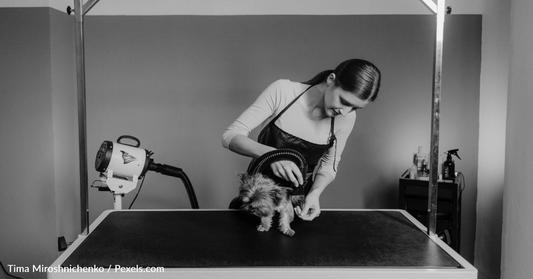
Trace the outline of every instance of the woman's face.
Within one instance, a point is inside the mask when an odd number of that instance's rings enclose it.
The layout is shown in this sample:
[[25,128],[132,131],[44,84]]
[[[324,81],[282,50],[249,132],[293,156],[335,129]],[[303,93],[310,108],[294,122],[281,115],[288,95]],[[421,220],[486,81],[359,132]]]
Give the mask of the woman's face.
[[368,100],[365,101],[356,96],[354,93],[346,91],[339,87],[335,86],[334,80],[336,75],[332,74],[328,77],[327,84],[324,98],[324,111],[328,117],[334,117],[338,115],[342,115],[345,116],[349,113],[358,109],[364,108],[370,101]]

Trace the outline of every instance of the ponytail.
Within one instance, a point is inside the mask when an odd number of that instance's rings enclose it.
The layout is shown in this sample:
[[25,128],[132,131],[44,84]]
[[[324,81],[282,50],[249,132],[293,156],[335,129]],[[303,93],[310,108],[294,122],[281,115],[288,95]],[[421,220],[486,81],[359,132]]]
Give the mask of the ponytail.
[[311,79],[307,81],[303,82],[303,84],[311,85],[312,86],[317,85],[326,81],[329,75],[335,71],[331,70],[326,70],[321,72],[316,75]]
[[367,61],[359,59],[351,59],[341,63],[333,70],[328,70],[320,72],[311,79],[302,83],[312,86],[326,82],[330,74],[335,73],[335,85],[346,91],[354,93],[357,96],[362,100],[367,100],[374,101],[377,97],[379,91],[381,80],[381,74],[378,68],[373,64]]

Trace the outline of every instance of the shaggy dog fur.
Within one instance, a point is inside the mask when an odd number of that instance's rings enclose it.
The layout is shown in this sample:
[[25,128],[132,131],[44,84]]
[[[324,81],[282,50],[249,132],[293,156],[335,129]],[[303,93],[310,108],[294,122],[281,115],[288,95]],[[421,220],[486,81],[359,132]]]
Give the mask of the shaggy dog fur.
[[294,206],[301,204],[303,196],[290,196],[291,188],[283,187],[275,184],[273,180],[259,173],[254,175],[240,174],[241,184],[239,188],[239,197],[242,202],[241,210],[248,212],[259,217],[261,221],[257,228],[258,231],[267,231],[271,228],[273,216],[279,212],[279,231],[289,236],[293,236],[296,232],[290,228],[290,224],[294,218]]

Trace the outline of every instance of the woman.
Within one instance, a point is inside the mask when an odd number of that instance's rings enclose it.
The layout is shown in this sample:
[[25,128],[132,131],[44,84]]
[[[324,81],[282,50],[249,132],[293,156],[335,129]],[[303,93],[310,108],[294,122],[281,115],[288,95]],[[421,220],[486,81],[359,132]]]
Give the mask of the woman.
[[[291,161],[279,161],[271,164],[271,168],[275,175],[293,183],[296,187],[303,184],[307,179],[311,179],[307,185],[311,185],[305,199],[304,207],[296,213],[304,220],[312,220],[320,214],[319,198],[324,189],[335,179],[337,167],[348,137],[352,130],[356,119],[356,110],[361,109],[376,99],[380,85],[381,75],[376,66],[366,60],[352,59],[343,62],[333,70],[323,71],[308,81],[303,83],[286,80],[277,80],[265,89],[253,104],[232,123],[223,134],[223,146],[236,153],[256,159],[267,152],[281,148],[288,148],[296,150],[303,154],[308,164],[309,174],[302,174],[297,166]],[[262,128],[257,141],[252,140],[247,135],[260,124]]]

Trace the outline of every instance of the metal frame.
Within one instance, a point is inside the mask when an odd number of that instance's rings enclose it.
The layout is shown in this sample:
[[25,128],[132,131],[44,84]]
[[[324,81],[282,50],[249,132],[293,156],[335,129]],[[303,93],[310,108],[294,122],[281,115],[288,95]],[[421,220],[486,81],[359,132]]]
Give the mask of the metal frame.
[[[475,267],[438,237],[429,241],[436,243],[434,249],[442,249],[459,264],[460,268],[419,267],[415,268],[407,266],[383,268],[368,266],[337,267],[315,266],[279,266],[257,267],[221,267],[199,268],[195,267],[185,268],[165,268],[163,272],[150,273],[118,272],[114,266],[110,268],[106,267],[104,272],[91,271],[83,272],[73,272],[58,270],[77,249],[88,237],[83,236],[78,238],[51,264],[47,274],[47,279],[55,279],[90,278],[98,276],[99,279],[110,278],[114,279],[121,278],[199,278],[234,279],[241,278],[270,279],[274,277],[295,279],[302,278],[306,279],[323,278],[348,279],[361,278],[384,279],[388,278],[401,279],[426,279],[430,278],[437,279],[476,279],[478,273]],[[394,209],[325,209],[322,211],[353,212],[399,212],[406,218],[406,222],[413,224],[423,233],[426,228],[418,220],[404,210]],[[226,209],[180,209],[176,210],[166,209],[133,209],[129,211],[148,212],[179,212],[186,213],[191,211],[220,212],[230,211]],[[94,232],[98,227],[114,210],[105,210],[90,226]]]
[[83,6],[83,0],[74,0],[74,8],[72,11],[71,7],[67,7],[67,13],[70,15],[73,11],[75,15],[75,28],[77,75],[78,116],[79,155],[80,179],[80,196],[81,232],[84,233],[89,234],[89,209],[88,186],[87,153],[87,147],[86,108],[86,94],[85,71],[84,31],[83,22],[83,16],[100,0],[90,0]]
[[437,0],[437,5],[431,0],[419,0],[422,2],[436,15],[436,33],[434,55],[434,69],[433,90],[432,95],[433,99],[432,104],[432,117],[430,143],[430,172],[428,192],[428,235],[433,238],[437,238],[436,226],[437,220],[438,179],[439,138],[440,122],[441,81],[442,73],[443,34],[444,28],[445,6],[445,0]]
[[[443,35],[445,10],[445,0],[436,0],[437,4],[431,0],[419,0],[434,14],[437,16],[435,49],[434,58],[434,68],[432,114],[430,155],[430,174],[428,194],[428,212],[429,222],[427,234],[431,237],[436,238],[437,203],[438,183],[439,130],[440,118],[440,110],[441,88]],[[87,153],[86,102],[85,67],[83,16],[100,1],[98,0],[90,0],[83,4],[83,0],[74,0],[75,9],[67,8],[67,13],[70,15],[74,10],[76,26],[75,30],[76,42],[77,76],[79,139],[80,185],[81,227],[81,232],[89,233],[89,212],[87,162]]]

